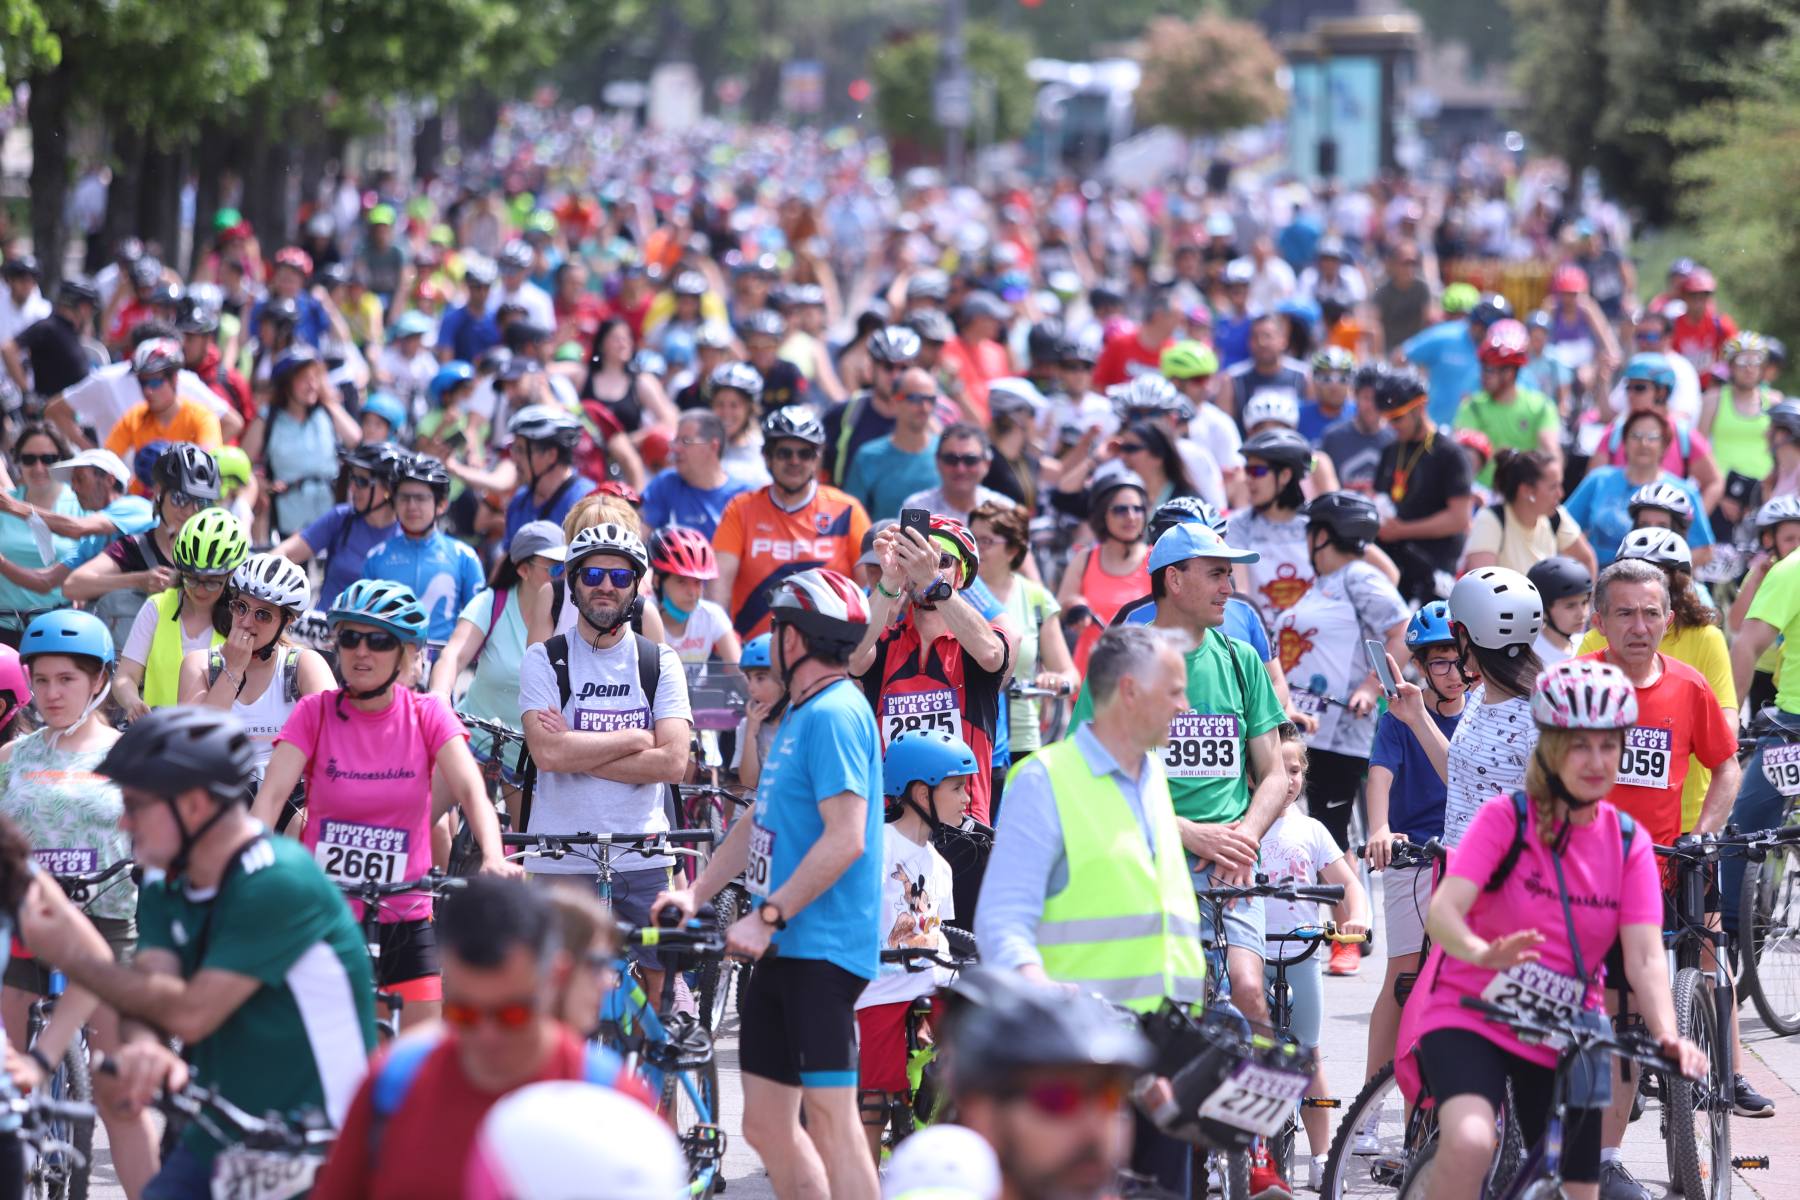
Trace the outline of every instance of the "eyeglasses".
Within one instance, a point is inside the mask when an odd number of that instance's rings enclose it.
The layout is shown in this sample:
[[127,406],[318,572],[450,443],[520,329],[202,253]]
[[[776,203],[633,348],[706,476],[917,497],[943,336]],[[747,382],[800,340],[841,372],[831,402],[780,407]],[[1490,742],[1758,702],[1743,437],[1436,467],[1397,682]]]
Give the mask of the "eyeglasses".
[[266,626],[273,624],[277,620],[278,614],[270,609],[263,607],[252,608],[250,604],[240,599],[234,599],[228,603],[228,609],[235,617],[253,616],[257,624]]
[[997,548],[1007,544],[1006,539],[996,535],[975,536],[977,546],[983,548]]
[[1431,674],[1441,676],[1447,675],[1458,666],[1457,659],[1440,659],[1427,662],[1427,669]]
[[181,576],[183,586],[195,590],[212,591],[222,589],[228,581],[229,576],[206,576],[183,572]]
[[1627,383],[1625,390],[1629,393],[1635,394],[1640,393],[1644,393],[1652,391],[1654,385],[1646,381],[1632,381]]
[[184,508],[200,508],[205,504],[204,500],[180,491],[166,493],[165,500],[173,506]]
[[391,632],[379,630],[368,631],[341,629],[336,632],[336,644],[340,650],[349,651],[358,649],[365,645],[373,652],[385,652],[397,649],[401,640]]
[[679,437],[675,440],[675,444],[685,446],[697,446],[711,444],[715,439],[704,437]]
[[1120,503],[1111,505],[1108,510],[1111,516],[1143,515],[1146,511],[1146,506],[1139,504]]
[[622,590],[627,589],[637,582],[639,576],[635,570],[628,568],[611,568],[595,566],[578,567],[576,578],[585,587],[596,588],[609,581],[615,589]]
[[490,1021],[502,1030],[516,1031],[528,1025],[538,1013],[537,1001],[518,1001],[495,1006],[481,1006],[445,999],[442,1003],[441,1015],[446,1024],[461,1030],[475,1029],[484,1021]]
[[983,465],[986,461],[986,456],[979,454],[946,454],[938,454],[938,462],[942,465],[961,468],[971,468]]
[[1125,1083],[1115,1078],[1089,1084],[1083,1084],[1065,1080],[1047,1080],[1005,1093],[1006,1098],[1022,1101],[1040,1115],[1052,1118],[1070,1118],[1088,1106],[1117,1110],[1122,1105],[1125,1095]]
[[349,477],[349,486],[353,488],[369,488],[373,486],[375,481],[373,476],[368,474],[354,473]]
[[1146,447],[1143,443],[1137,442],[1121,443],[1119,449],[1121,454],[1126,455],[1141,453],[1145,452]]
[[1629,435],[1628,440],[1639,444],[1660,443],[1664,440],[1661,432],[1650,431],[1646,432],[1637,432]]
[[781,446],[770,449],[768,453],[771,458],[778,462],[813,462],[819,457],[819,448],[809,445],[796,447],[792,446]]
[[915,392],[903,394],[902,400],[908,403],[920,405],[935,405],[937,398],[936,394],[930,393]]
[[146,391],[158,390],[172,382],[172,375],[166,374],[147,375],[139,377],[140,388]]
[[950,569],[958,566],[958,561],[956,557],[947,552],[940,554],[938,565],[940,570]]
[[60,457],[55,454],[21,454],[17,456],[20,467],[49,466],[61,461]]
[[1252,478],[1262,478],[1271,474],[1276,469],[1266,464],[1251,463],[1244,466],[1245,473]]

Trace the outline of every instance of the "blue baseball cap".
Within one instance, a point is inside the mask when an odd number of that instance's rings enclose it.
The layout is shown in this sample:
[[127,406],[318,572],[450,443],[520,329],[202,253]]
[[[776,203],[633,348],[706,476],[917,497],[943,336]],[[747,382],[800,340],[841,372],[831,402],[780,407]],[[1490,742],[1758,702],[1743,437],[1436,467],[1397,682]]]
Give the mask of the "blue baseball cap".
[[1164,532],[1154,545],[1149,558],[1148,570],[1152,572],[1196,558],[1211,558],[1234,562],[1257,562],[1260,558],[1258,552],[1231,547],[1215,532],[1205,525],[1197,522],[1185,522],[1176,525]]

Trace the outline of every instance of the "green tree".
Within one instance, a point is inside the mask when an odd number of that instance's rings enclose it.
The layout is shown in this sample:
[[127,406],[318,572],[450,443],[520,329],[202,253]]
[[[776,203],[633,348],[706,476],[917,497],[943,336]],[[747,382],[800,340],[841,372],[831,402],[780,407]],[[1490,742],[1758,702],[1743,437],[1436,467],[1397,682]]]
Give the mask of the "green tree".
[[[885,134],[934,150],[942,146],[942,132],[934,117],[933,88],[940,71],[940,38],[935,32],[919,34],[883,47],[873,58],[876,113]],[[965,29],[965,60],[970,78],[991,90],[994,107],[993,135],[1002,140],[1020,137],[1030,125],[1034,93],[1025,69],[1030,56],[1029,42],[1021,35],[1004,32],[984,22],[970,22]]]
[[1137,112],[1145,123],[1169,125],[1191,135],[1222,133],[1260,123],[1282,113],[1287,99],[1276,78],[1283,61],[1255,24],[1205,11],[1191,20],[1161,16],[1151,22],[1144,36],[1142,56],[1143,79],[1136,96]]

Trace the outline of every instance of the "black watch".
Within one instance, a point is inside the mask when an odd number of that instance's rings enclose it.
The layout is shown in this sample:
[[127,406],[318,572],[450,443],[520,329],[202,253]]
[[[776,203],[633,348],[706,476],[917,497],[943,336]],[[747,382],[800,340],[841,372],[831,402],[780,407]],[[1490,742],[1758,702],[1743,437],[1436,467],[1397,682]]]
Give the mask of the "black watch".
[[953,594],[954,589],[948,580],[940,577],[936,579],[925,589],[919,593],[919,599],[932,604],[940,603],[949,599]]
[[771,925],[777,932],[785,930],[787,922],[779,907],[768,900],[764,900],[757,905],[755,912],[765,925]]

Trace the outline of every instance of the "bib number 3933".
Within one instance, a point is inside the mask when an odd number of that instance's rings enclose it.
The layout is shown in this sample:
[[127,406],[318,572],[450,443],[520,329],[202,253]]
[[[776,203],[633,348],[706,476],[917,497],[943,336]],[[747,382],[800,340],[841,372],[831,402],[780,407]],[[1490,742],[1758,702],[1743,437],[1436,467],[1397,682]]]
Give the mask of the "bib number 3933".
[[214,1161],[210,1192],[213,1200],[286,1200],[305,1195],[311,1188],[323,1159],[308,1155],[292,1155],[250,1150],[239,1145],[222,1150]]
[[1275,1070],[1255,1063],[1243,1063],[1200,1105],[1200,1114],[1236,1129],[1245,1130],[1263,1136],[1271,1136],[1278,1132],[1303,1094],[1309,1078],[1301,1073]]
[[759,897],[766,897],[770,888],[771,868],[775,839],[774,833],[760,824],[752,822],[745,872],[746,888],[752,894]]
[[1791,798],[1800,797],[1800,743],[1776,746],[1767,746],[1762,751],[1762,767],[1765,777],[1781,796]]
[[320,838],[315,848],[315,858],[325,873],[335,881],[354,883],[394,883],[403,879],[408,860],[408,831],[332,820],[322,820]]
[[891,693],[883,697],[881,723],[884,745],[891,742],[902,733],[920,730],[941,732],[955,737],[960,735],[960,723],[955,694],[951,689],[936,689],[927,691]]
[[1237,716],[1183,713],[1171,719],[1164,761],[1167,773],[1171,778],[1235,778],[1243,773],[1240,752],[1239,720]]
[[1617,785],[1664,789],[1670,787],[1672,750],[1671,730],[1641,726],[1635,726],[1627,730],[1618,773],[1615,781]]

